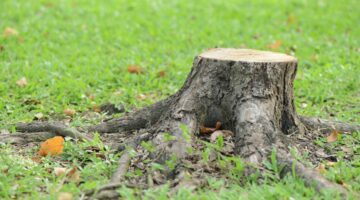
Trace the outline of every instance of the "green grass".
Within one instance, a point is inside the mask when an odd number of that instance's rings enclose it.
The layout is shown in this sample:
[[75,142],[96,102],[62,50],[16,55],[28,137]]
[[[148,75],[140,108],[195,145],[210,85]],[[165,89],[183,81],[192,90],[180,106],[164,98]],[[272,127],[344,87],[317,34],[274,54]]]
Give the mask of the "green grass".
[[[68,107],[78,110],[72,123],[75,125],[87,123],[83,121],[80,113],[102,103],[109,102],[126,105],[126,109],[148,105],[173,93],[181,86],[190,70],[194,56],[208,48],[217,47],[243,47],[267,50],[268,46],[278,40],[282,40],[282,46],[276,51],[292,53],[299,59],[298,74],[295,83],[295,90],[297,111],[302,114],[360,123],[360,66],[360,30],[359,26],[360,12],[357,0],[337,1],[277,1],[273,0],[239,1],[232,0],[226,1],[207,0],[191,1],[129,1],[61,0],[57,1],[33,0],[24,1],[2,0],[0,4],[0,32],[9,26],[19,32],[19,36],[9,37],[0,36],[0,112],[0,129],[11,129],[14,122],[33,120],[35,114],[40,112],[50,118],[64,117],[62,111]],[[79,187],[70,183],[58,189],[59,180],[47,171],[60,163],[52,160],[38,165],[31,163],[28,156],[20,157],[14,149],[5,145],[1,147],[0,170],[9,169],[6,175],[0,172],[0,198],[43,199],[56,199],[58,191],[69,191],[78,197],[83,189],[97,187],[108,179],[116,165],[116,156],[105,151],[109,162],[104,162],[91,155],[82,172],[82,178],[89,182]],[[245,198],[256,199],[297,199],[313,197],[327,200],[329,194],[316,195],[312,188],[305,188],[302,182],[296,178],[290,177],[284,180],[272,181],[259,185],[249,182],[242,188],[235,184],[224,188],[218,179],[213,181],[217,188],[192,194],[184,189],[173,198],[208,199],[224,198],[229,199]],[[360,181],[359,134],[348,135],[335,145],[352,147],[355,153],[350,162],[339,162],[327,172],[326,176],[333,180],[344,181],[354,191],[360,192]],[[136,75],[127,73],[127,66],[132,64],[139,65],[145,70],[144,74]],[[157,191],[146,191],[145,196],[151,199],[152,195],[164,195],[168,189],[164,187]],[[85,150],[75,144],[68,148],[81,148],[66,154],[73,156],[72,162],[78,162],[77,153]],[[25,76],[29,84],[23,88],[17,86],[16,81]],[[156,76],[162,69],[166,74],[162,79]],[[132,190],[122,189],[122,193],[131,196]],[[136,98],[140,93],[148,97],[143,100]],[[35,149],[29,149],[26,155],[34,154]],[[25,103],[36,100],[40,103]],[[342,160],[341,149],[338,156]],[[90,95],[96,96],[91,100]]]

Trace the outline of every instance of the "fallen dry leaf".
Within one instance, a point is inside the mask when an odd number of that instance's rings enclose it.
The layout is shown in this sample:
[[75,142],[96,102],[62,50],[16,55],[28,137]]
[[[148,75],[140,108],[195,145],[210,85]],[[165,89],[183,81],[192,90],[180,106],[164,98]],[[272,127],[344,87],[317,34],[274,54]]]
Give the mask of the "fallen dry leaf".
[[56,156],[54,155],[59,155],[63,152],[64,144],[64,138],[60,136],[56,136],[54,137],[49,139],[42,143],[41,144],[40,149],[38,152],[39,156],[44,156],[51,155]]
[[0,52],[4,51],[5,50],[4,46],[0,45]]
[[15,29],[10,27],[6,27],[4,31],[3,32],[3,36],[6,37],[16,36],[18,35],[18,31]]
[[166,74],[164,70],[162,70],[158,72],[158,77],[164,77]]
[[296,22],[297,19],[296,18],[294,15],[290,14],[287,19],[287,24],[290,25]]
[[216,142],[217,138],[221,136],[224,137],[224,133],[220,130],[216,130],[218,131],[215,131],[211,134],[210,139],[211,142]]
[[311,60],[316,62],[317,61],[319,60],[319,56],[316,54],[312,54],[310,57]]
[[19,44],[20,43],[24,43],[24,38],[22,37],[18,37]]
[[214,132],[215,131],[220,129],[221,127],[221,122],[217,121],[219,122],[216,122],[215,128],[210,127],[200,126],[200,134],[209,134]]
[[335,162],[328,161],[326,164],[327,166],[332,167],[337,163]]
[[56,176],[60,176],[64,175],[67,169],[62,167],[55,167],[54,169],[54,173]]
[[269,48],[273,50],[277,50],[281,47],[282,43],[282,41],[281,40],[277,40],[273,43],[268,45],[268,49]]
[[41,163],[41,157],[39,156],[34,156],[36,157],[32,157],[31,160],[36,163]]
[[35,120],[40,120],[40,119],[44,118],[44,117],[43,113],[36,113],[34,116]]
[[78,168],[74,167],[67,173],[67,177],[68,177],[70,181],[76,182],[80,181],[80,172],[76,169]]
[[77,112],[75,110],[70,108],[65,108],[67,109],[64,109],[63,113],[66,115],[71,117],[72,116]]
[[340,146],[342,147],[340,147],[342,151],[348,154],[352,154],[353,153],[353,149],[348,147]]
[[97,105],[93,105],[92,108],[93,111],[99,113],[101,112],[101,110],[99,106]]
[[325,173],[326,172],[325,165],[321,163],[317,166],[319,167],[316,167],[316,170],[320,173]]
[[58,200],[72,200],[73,199],[73,195],[71,193],[65,192],[61,192],[60,194],[59,192]]
[[223,133],[225,137],[234,136],[234,133],[232,131],[228,130],[222,130]]
[[329,136],[327,138],[327,142],[332,143],[330,142],[335,142],[337,139],[339,134],[340,134],[337,130],[333,130]]
[[139,74],[143,73],[143,69],[136,65],[129,65],[127,69],[129,73],[135,74]]
[[16,81],[16,84],[21,87],[23,87],[27,86],[28,82],[27,84],[27,79],[24,77],[20,78],[20,79]]

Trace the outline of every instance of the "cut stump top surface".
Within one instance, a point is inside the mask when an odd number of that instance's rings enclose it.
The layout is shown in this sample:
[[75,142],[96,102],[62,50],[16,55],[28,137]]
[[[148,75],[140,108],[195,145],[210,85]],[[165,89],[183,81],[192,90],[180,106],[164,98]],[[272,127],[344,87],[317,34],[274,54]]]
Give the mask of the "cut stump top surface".
[[210,49],[204,53],[200,54],[200,57],[219,60],[237,61],[244,62],[278,62],[297,62],[297,59],[295,57],[281,53],[277,53],[268,51],[263,51],[250,49],[246,49],[224,48],[213,48],[215,49]]

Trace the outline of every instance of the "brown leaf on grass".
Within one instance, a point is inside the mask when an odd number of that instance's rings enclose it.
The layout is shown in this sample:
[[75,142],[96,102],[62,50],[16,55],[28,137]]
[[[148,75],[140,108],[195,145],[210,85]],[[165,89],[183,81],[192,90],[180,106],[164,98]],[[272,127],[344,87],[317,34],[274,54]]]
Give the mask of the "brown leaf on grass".
[[18,37],[19,44],[20,43],[24,43],[24,38],[22,37]]
[[325,165],[321,163],[315,168],[319,173],[325,173],[326,172]]
[[87,95],[89,99],[90,100],[94,100],[95,98],[96,97],[92,94],[88,94],[90,95]]
[[310,57],[311,60],[317,62],[319,60],[319,56],[316,54],[312,54]]
[[340,146],[341,150],[347,154],[353,154],[354,153],[352,148],[341,146],[341,148]]
[[39,156],[34,156],[36,157],[32,157],[31,160],[36,163],[41,163],[41,157]]
[[16,36],[18,35],[18,31],[15,29],[10,27],[6,27],[3,32],[3,36],[6,37]]
[[101,112],[101,110],[99,106],[97,105],[93,105],[92,108],[93,111],[99,113]]
[[57,177],[61,176],[66,175],[67,180],[75,182],[78,182],[80,179],[80,173],[76,167],[71,168],[70,170],[66,168],[62,167],[55,167],[53,171],[54,173]]
[[64,175],[65,174],[67,169],[63,167],[55,167],[54,169],[54,173],[57,177],[60,176]]
[[166,74],[164,70],[160,70],[162,71],[159,71],[157,76],[161,78],[164,77],[165,77]]
[[337,163],[335,162],[333,162],[329,161],[325,164],[327,165],[325,166],[332,167]]
[[41,101],[36,99],[25,99],[23,102],[23,104],[28,105],[36,105],[41,104]]
[[63,113],[68,116],[72,117],[76,112],[75,110],[70,108],[65,108],[67,109],[64,109]]
[[39,152],[38,150],[38,155],[41,156],[53,155],[51,156],[59,155],[63,152],[64,144],[64,138],[60,136],[56,136],[54,137],[49,139],[42,143],[41,144]]
[[61,192],[60,194],[59,192],[58,200],[72,200],[73,199],[73,195],[71,193],[65,192]]
[[70,181],[76,182],[80,181],[80,173],[76,167],[74,167],[67,173],[67,177],[68,177]]
[[23,87],[27,86],[28,83],[26,78],[24,77],[20,78],[20,79],[16,81],[16,84],[21,87]]
[[335,142],[337,139],[339,134],[340,134],[337,130],[333,130],[329,136],[327,138],[327,142],[332,143],[330,142]]
[[289,25],[294,24],[297,20],[295,16],[291,14],[290,14],[287,19],[287,24]]
[[36,113],[34,116],[35,121],[36,120],[40,120],[44,118],[44,117],[43,113]]
[[277,50],[281,47],[282,43],[282,41],[281,40],[277,40],[273,43],[268,45],[268,49],[269,48],[273,50]]
[[143,69],[136,65],[129,65],[127,69],[129,73],[135,74],[139,74],[143,73]]
[[3,45],[0,45],[0,52],[4,51],[5,49]]

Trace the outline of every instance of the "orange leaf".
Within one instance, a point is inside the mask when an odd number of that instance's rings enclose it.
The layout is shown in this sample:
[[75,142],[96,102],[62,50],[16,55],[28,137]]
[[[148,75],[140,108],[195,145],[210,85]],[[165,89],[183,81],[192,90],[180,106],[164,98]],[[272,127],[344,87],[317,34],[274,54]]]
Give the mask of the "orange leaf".
[[277,40],[273,43],[268,45],[269,48],[273,50],[277,50],[281,47],[282,43],[282,41],[281,40]]
[[72,116],[77,112],[73,109],[67,108],[65,109],[64,109],[63,113],[68,116]]
[[221,127],[221,122],[219,121],[217,121],[215,127],[215,128],[210,127],[200,126],[200,134],[209,134],[214,132],[215,131],[220,129]]
[[327,138],[327,142],[332,143],[330,142],[335,142],[337,140],[339,133],[337,130],[333,130],[329,136]]
[[25,77],[23,77],[19,79],[16,83],[18,86],[23,87],[27,86],[28,82],[27,84],[27,81]]
[[136,65],[129,65],[127,69],[129,73],[135,74],[139,74],[143,73],[143,69]]
[[38,154],[41,156],[54,155],[59,155],[63,152],[64,144],[64,138],[60,136],[56,136],[54,137],[49,139],[42,143],[41,144],[40,149],[38,152]]

